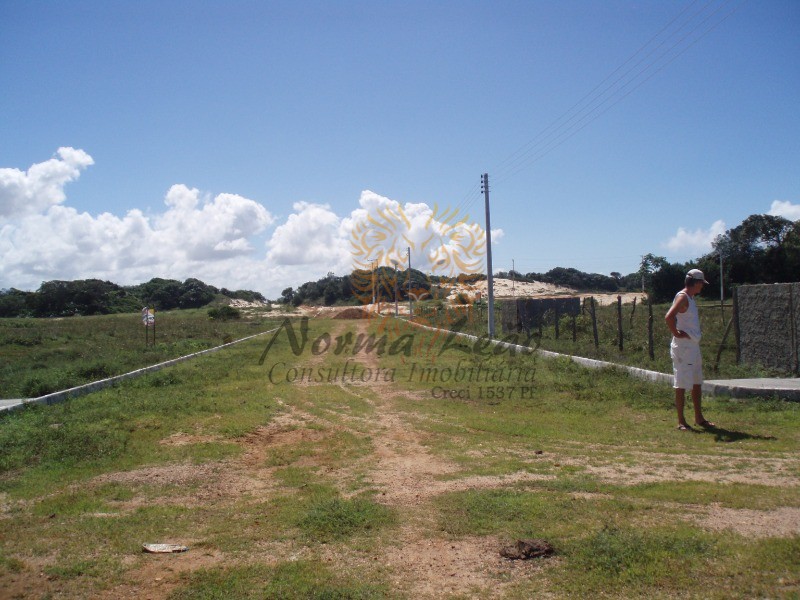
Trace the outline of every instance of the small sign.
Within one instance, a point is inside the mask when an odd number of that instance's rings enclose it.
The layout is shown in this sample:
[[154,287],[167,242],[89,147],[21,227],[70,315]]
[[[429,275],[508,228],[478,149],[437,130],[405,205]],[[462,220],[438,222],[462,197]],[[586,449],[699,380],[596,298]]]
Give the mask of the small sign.
[[153,333],[152,338],[152,345],[155,346],[155,308],[144,307],[141,312],[142,322],[145,327],[145,335],[146,347],[150,342],[149,337],[149,332],[151,328]]

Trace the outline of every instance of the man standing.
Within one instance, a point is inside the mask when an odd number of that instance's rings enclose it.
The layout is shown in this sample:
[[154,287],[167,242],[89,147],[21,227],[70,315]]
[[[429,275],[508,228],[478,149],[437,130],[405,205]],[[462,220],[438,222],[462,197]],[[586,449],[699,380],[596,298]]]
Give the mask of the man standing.
[[701,331],[698,312],[694,297],[703,289],[703,285],[709,283],[705,280],[703,272],[697,269],[692,269],[686,275],[684,288],[676,294],[672,305],[665,316],[665,321],[673,336],[670,348],[674,374],[675,401],[678,418],[678,430],[691,430],[685,420],[684,415],[685,391],[690,388],[693,403],[695,424],[701,427],[714,427],[714,424],[704,418],[701,408],[701,388],[703,381],[700,345]]

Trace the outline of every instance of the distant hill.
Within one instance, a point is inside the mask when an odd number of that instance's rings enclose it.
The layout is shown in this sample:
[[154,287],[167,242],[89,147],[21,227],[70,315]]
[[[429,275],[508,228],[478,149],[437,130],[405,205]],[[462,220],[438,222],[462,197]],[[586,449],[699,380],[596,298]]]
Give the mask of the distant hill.
[[27,292],[14,289],[0,290],[0,317],[53,317],[134,312],[147,305],[161,311],[177,308],[198,308],[208,305],[220,297],[250,301],[266,302],[262,294],[247,290],[232,291],[225,288],[220,289],[193,278],[183,281],[155,278],[145,283],[131,286],[121,286],[111,282],[94,279],[44,282],[36,292]]

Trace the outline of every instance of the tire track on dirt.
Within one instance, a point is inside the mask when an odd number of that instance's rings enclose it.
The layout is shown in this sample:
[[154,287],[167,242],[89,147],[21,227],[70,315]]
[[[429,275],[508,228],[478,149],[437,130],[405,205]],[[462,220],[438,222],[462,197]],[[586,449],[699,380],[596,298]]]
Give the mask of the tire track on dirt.
[[[454,595],[502,596],[506,588],[520,577],[527,576],[542,568],[530,563],[508,561],[499,556],[501,540],[492,536],[473,536],[451,539],[437,533],[440,527],[436,511],[430,503],[439,494],[476,488],[500,487],[528,478],[544,478],[535,474],[520,473],[504,477],[500,476],[453,478],[462,469],[457,464],[433,453],[425,444],[426,436],[415,428],[395,406],[395,399],[405,393],[394,384],[372,382],[368,386],[372,394],[359,394],[359,384],[342,387],[372,405],[374,412],[370,417],[374,432],[372,436],[374,450],[368,477],[372,485],[378,489],[377,501],[395,508],[400,516],[400,525],[392,546],[385,549],[381,559],[397,574],[396,585],[409,588],[408,592],[415,598],[437,598]],[[373,353],[362,353],[353,357],[366,367],[377,369],[380,359]],[[357,333],[367,335],[368,323],[361,321],[356,324]]]

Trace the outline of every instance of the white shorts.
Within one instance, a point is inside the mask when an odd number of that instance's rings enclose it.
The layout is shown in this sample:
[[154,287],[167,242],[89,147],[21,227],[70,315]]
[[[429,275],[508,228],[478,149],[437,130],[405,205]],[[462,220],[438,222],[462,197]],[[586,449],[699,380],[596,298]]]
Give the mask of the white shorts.
[[670,347],[670,354],[673,362],[674,382],[673,387],[677,389],[690,389],[695,385],[699,385],[703,383],[702,365],[702,355],[698,344],[688,344],[676,345],[672,344]]

